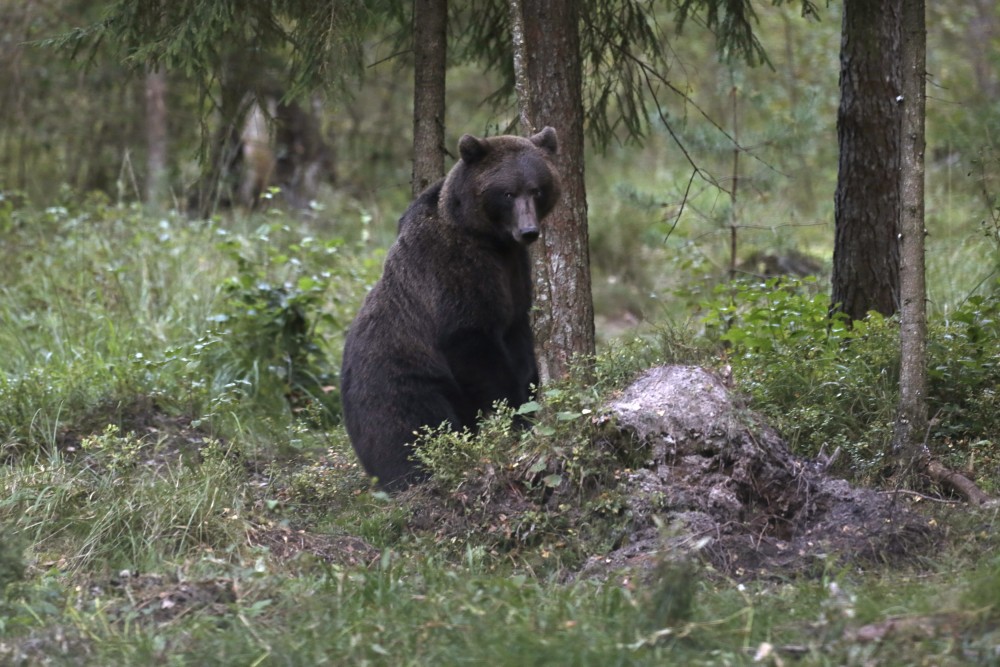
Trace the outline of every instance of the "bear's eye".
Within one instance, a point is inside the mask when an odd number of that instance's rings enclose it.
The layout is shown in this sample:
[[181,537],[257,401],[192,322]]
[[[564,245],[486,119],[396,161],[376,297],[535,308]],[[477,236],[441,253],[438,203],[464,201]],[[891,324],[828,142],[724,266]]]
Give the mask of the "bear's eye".
[[503,196],[504,196],[504,198],[509,200],[514,199],[515,196],[513,192],[505,192]]
[[536,199],[541,199],[543,194],[541,189],[540,188],[536,188],[531,191],[531,193],[532,197]]

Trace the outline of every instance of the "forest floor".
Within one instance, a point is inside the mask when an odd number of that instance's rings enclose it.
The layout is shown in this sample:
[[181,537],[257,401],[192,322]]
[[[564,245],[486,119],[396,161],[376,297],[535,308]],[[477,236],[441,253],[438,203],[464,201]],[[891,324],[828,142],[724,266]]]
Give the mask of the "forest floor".
[[[351,596],[391,608],[381,594],[408,596],[432,609],[480,598],[463,590],[442,593],[428,568],[442,568],[474,581],[491,571],[505,580],[535,579],[543,597],[557,598],[556,591],[615,590],[632,600],[627,616],[653,618],[602,649],[581,649],[576,664],[604,664],[611,654],[622,664],[654,664],[668,655],[692,664],[918,664],[999,664],[1000,614],[988,597],[1000,590],[1000,573],[981,558],[1000,544],[996,509],[972,510],[950,498],[854,487],[828,473],[825,461],[803,461],[731,391],[724,379],[694,366],[653,368],[591,418],[603,447],[632,452],[602,478],[608,489],[587,488],[591,502],[578,502],[580,489],[565,483],[538,486],[486,464],[451,490],[426,484],[389,498],[369,489],[349,450],[333,448],[305,474],[284,476],[230,452],[229,466],[241,470],[253,505],[242,510],[241,535],[257,563],[236,570],[222,565],[229,558],[211,549],[205,555],[215,568],[190,560],[175,569],[76,568],[65,609],[24,634],[0,635],[0,664],[128,664],[174,651],[182,663],[222,639],[191,641],[184,633],[230,633],[244,625],[247,645],[268,647],[262,664],[297,662],[302,648],[279,649],[272,633],[296,635],[295,616],[264,608],[296,606],[293,580],[307,588],[330,576],[342,587],[365,581]],[[188,420],[162,413],[153,401],[143,400],[119,413],[129,430],[146,438],[133,463],[144,479],[166,476],[204,454],[212,440]],[[407,642],[423,642],[441,612],[421,610],[409,630],[388,631],[381,621],[351,637],[368,645],[322,649],[327,659],[340,650],[367,664],[425,664],[424,648],[399,662]],[[114,466],[86,445],[87,434],[63,431],[58,438],[65,455],[98,475],[112,475]],[[337,479],[322,508],[302,504],[304,480]],[[32,564],[28,580],[38,583],[55,570],[75,571],[71,563],[55,561]],[[560,608],[555,617],[567,629],[586,624],[584,612]],[[345,622],[365,625],[371,606],[342,613],[358,615]],[[393,582],[382,594],[368,591],[371,578]],[[441,659],[442,664],[479,661],[465,653]],[[495,664],[514,664],[520,658],[499,651]],[[109,653],[105,644],[110,636],[128,649]],[[506,588],[484,606],[508,604]],[[385,635],[408,632],[394,647]],[[231,645],[213,662],[226,665]],[[372,529],[371,522],[394,525],[393,530]],[[222,510],[235,522],[237,510]]]

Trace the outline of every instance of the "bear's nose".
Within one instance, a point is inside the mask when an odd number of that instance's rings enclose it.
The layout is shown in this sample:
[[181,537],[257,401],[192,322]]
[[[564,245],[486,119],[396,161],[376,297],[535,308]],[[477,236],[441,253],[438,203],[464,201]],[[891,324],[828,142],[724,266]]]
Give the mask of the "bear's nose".
[[538,239],[540,234],[538,228],[529,228],[531,229],[520,230],[520,238],[521,242],[527,245],[532,243]]

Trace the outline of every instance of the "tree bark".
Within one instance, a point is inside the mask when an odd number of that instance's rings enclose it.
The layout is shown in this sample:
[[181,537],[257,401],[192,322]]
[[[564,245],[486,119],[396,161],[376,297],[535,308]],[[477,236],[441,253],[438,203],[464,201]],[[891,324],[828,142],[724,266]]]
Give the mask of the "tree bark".
[[902,112],[900,153],[901,157],[900,189],[901,199],[900,343],[901,354],[900,401],[893,439],[893,452],[905,470],[919,469],[935,482],[962,495],[970,504],[984,506],[996,502],[963,475],[949,470],[932,458],[926,443],[928,424],[926,397],[927,377],[926,341],[925,232],[925,127],[926,105],[926,35],[925,0],[904,0],[901,16]]
[[514,85],[518,103],[519,121],[523,133],[530,135],[536,131],[535,117],[536,113],[530,93],[529,74],[527,67],[528,56],[525,38],[523,7],[520,0],[509,0],[511,30],[513,66],[515,77]]
[[926,399],[926,308],[924,227],[925,136],[926,86],[925,82],[926,48],[925,0],[905,0],[902,12],[902,89],[901,169],[900,180],[901,201],[900,338],[901,360],[899,410],[895,426],[893,450],[908,462],[917,460],[926,454],[925,438],[928,422]]
[[870,309],[889,316],[896,312],[899,304],[899,197],[900,103],[900,16],[902,0],[845,0],[842,29],[840,85],[841,95],[837,123],[840,154],[835,202],[835,239],[832,284],[832,307],[846,314],[852,320],[864,318]]
[[415,196],[444,176],[444,157],[447,33],[447,0],[414,0],[413,11],[414,79],[413,156],[412,191]]
[[147,145],[146,204],[157,209],[163,206],[167,189],[167,163],[168,155],[167,138],[168,134],[167,127],[166,93],[167,83],[165,71],[161,68],[147,68],[145,79],[146,131]]
[[996,506],[997,500],[991,497],[978,488],[972,481],[960,474],[946,468],[938,461],[933,459],[928,459],[924,464],[923,468],[931,480],[957,493],[972,505],[981,507]]
[[241,127],[248,111],[254,101],[263,99],[263,74],[266,70],[262,62],[256,57],[239,58],[233,53],[227,53],[220,68],[217,114],[220,122],[214,131],[207,157],[201,160],[201,175],[188,203],[189,208],[193,214],[206,218],[212,215],[219,206],[232,206],[239,200],[239,164],[242,159],[241,142]]
[[538,0],[526,8],[517,0],[510,0],[516,66],[520,66],[519,105],[529,124],[521,128],[522,134],[530,134],[544,126],[557,128],[560,149],[555,160],[561,176],[562,192],[560,203],[546,219],[540,240],[532,246],[535,292],[534,332],[541,380],[545,382],[563,377],[574,358],[588,364],[595,351],[594,319],[589,257],[586,192],[584,178],[584,142],[581,57],[579,36],[580,4],[574,0]]
[[901,159],[900,188],[901,197],[900,344],[901,354],[900,401],[893,439],[893,452],[905,470],[919,469],[935,482],[960,494],[972,505],[984,506],[995,502],[966,477],[949,470],[932,458],[926,443],[928,420],[926,397],[927,378],[926,340],[925,231],[925,144],[926,90],[926,16],[925,0],[904,0],[901,14],[902,112],[900,153]]

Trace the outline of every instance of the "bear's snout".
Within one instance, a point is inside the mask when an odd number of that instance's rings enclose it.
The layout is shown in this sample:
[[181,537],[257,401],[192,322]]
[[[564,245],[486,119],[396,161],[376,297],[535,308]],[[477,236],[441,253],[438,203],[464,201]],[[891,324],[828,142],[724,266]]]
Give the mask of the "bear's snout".
[[513,235],[517,242],[527,245],[535,241],[539,238],[540,232],[537,213],[533,197],[519,197],[515,203],[515,226]]
[[532,243],[538,239],[540,234],[540,230],[536,227],[526,230],[520,230],[520,241],[526,245]]

